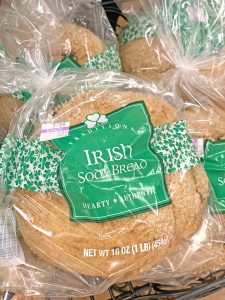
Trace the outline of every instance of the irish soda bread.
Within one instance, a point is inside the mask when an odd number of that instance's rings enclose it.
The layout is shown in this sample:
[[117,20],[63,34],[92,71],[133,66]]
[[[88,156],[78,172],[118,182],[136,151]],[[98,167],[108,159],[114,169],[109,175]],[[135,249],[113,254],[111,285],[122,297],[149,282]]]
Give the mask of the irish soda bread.
[[128,23],[121,32],[120,39],[120,51],[123,70],[128,73],[133,74],[147,80],[152,80],[159,81],[165,74],[170,75],[175,71],[184,71],[198,69],[199,75],[204,75],[207,77],[217,77],[223,75],[225,70],[224,49],[224,39],[220,39],[224,34],[224,8],[217,5],[216,1],[202,1],[197,4],[193,1],[178,0],[166,1],[152,3],[152,1],[146,1],[142,8],[132,12],[133,16],[128,16]]
[[[20,230],[26,243],[39,257],[60,268],[72,272],[77,272],[85,275],[120,278],[126,273],[138,274],[147,267],[150,267],[163,259],[175,246],[180,241],[193,235],[200,226],[208,195],[207,179],[201,166],[196,166],[189,169],[175,172],[165,175],[166,184],[172,203],[165,206],[140,213],[120,218],[104,220],[103,222],[77,221],[70,221],[70,210],[66,199],[62,195],[51,192],[43,193],[22,188],[13,189],[12,199]],[[70,122],[70,127],[83,123],[87,115],[98,113],[105,115],[109,114],[130,104],[140,101],[144,102],[149,113],[153,126],[175,123],[179,119],[173,107],[163,99],[142,92],[132,91],[124,91],[107,88],[79,94],[71,98],[68,102],[53,110],[53,122]],[[144,243],[154,244],[158,239],[158,244],[153,251],[137,251],[134,256],[131,245],[144,245]],[[107,255],[97,255],[104,250],[109,250]],[[84,255],[86,249],[90,249],[90,255]],[[55,148],[50,141],[49,145]],[[130,188],[124,185],[124,189]]]

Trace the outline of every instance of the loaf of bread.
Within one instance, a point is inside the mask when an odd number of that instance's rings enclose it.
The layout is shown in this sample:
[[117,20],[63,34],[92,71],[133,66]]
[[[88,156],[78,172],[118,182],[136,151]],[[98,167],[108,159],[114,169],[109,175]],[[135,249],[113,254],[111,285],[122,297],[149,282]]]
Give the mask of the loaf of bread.
[[[15,8],[10,11],[2,11],[1,15],[3,19],[0,23],[1,28],[0,37],[4,44],[6,55],[21,62],[30,68],[30,72],[40,74],[47,74],[51,72],[49,68],[52,62],[59,63],[68,58],[72,61],[64,66],[90,69],[94,68],[106,70],[116,69],[120,70],[121,66],[117,46],[116,37],[111,28],[102,7],[97,3],[87,1],[79,6],[75,5],[72,12],[68,15],[64,16],[62,11],[57,11],[61,4],[66,9],[66,3],[60,2],[58,5],[54,4],[56,10],[54,16],[45,6],[42,13],[36,7],[35,13],[30,15],[29,7],[34,3],[29,3],[25,2],[16,4]],[[0,134],[2,138],[8,133],[10,121],[15,110],[23,104],[23,101],[18,100],[8,95],[3,95],[1,98],[0,112],[2,128]],[[101,32],[97,33],[93,33],[93,26],[89,30],[90,23],[94,23],[94,20],[88,20],[88,22],[79,24],[74,23],[75,17],[71,20],[71,16],[80,13],[80,16],[85,13],[85,18],[94,18],[101,14],[102,22]],[[33,90],[38,89],[37,79],[34,79]],[[64,67],[63,63],[60,68]]]
[[[77,272],[84,275],[97,276],[119,280],[125,280],[125,276],[135,276],[162,260],[165,256],[172,252],[177,244],[190,237],[197,231],[202,222],[208,195],[207,178],[201,166],[195,166],[186,170],[176,171],[165,175],[166,185],[171,200],[171,204],[121,218],[109,219],[102,222],[80,221],[70,221],[70,208],[64,195],[53,192],[42,192],[19,187],[14,189],[12,196],[13,205],[21,233],[28,246],[41,258],[59,268],[73,273]],[[82,93],[72,97],[69,101],[53,109],[53,122],[70,122],[71,128],[84,122],[87,115],[98,114],[107,115],[130,104],[140,101],[144,102],[154,126],[162,126],[166,124],[172,124],[180,119],[172,105],[162,98],[147,93],[135,91],[123,91],[118,89],[104,88]],[[134,254],[131,250],[133,245],[153,244],[157,240],[162,240],[156,248],[148,251],[138,251]],[[95,255],[85,256],[85,249],[93,249],[94,253],[101,253],[104,249],[109,250],[106,256]],[[115,257],[114,249],[119,249]],[[129,189],[124,182],[124,189]],[[42,160],[41,152],[38,160]],[[121,249],[127,249],[126,254]],[[47,173],[54,172],[49,169]]]
[[220,12],[217,5],[208,1],[202,1],[198,5],[191,1],[188,2],[183,0],[175,1],[168,1],[158,2],[146,1],[149,5],[144,6],[145,12],[139,8],[133,12],[133,16],[128,16],[128,24],[125,26],[120,35],[120,51],[123,70],[128,73],[133,74],[147,80],[159,81],[164,76],[169,76],[167,80],[173,80],[172,74],[178,70],[177,76],[179,76],[179,71],[184,72],[189,72],[193,69],[198,71],[199,75],[203,75],[209,78],[219,77],[224,74],[225,69],[224,50],[224,39],[219,38],[225,34],[223,25],[224,19],[224,13],[221,12],[224,8],[220,6]]

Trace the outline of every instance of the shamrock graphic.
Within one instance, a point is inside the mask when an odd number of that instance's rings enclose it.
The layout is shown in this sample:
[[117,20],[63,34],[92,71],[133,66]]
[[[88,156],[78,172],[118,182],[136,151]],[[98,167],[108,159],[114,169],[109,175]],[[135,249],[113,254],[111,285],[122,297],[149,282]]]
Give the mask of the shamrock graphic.
[[98,113],[93,113],[95,114],[91,114],[86,117],[86,119],[85,123],[89,129],[93,128],[98,124],[103,124],[107,123],[108,120],[106,116],[104,115],[102,115]]

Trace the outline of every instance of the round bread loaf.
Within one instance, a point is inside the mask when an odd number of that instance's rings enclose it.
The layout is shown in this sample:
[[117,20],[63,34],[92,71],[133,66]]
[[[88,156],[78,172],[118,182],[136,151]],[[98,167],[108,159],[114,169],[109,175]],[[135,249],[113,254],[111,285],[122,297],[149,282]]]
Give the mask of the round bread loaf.
[[[210,109],[195,105],[190,107],[186,109],[185,113],[185,117],[187,121],[188,127],[189,132],[193,138],[202,138],[204,141],[209,140],[216,141],[220,141],[225,140],[225,124],[224,113],[222,109],[215,105],[212,105],[211,109]],[[225,226],[225,215],[222,213],[218,221],[221,222],[222,226]]]
[[[160,261],[173,249],[178,242],[193,235],[200,226],[208,195],[207,178],[201,166],[197,166],[182,172],[176,172],[166,175],[166,185],[173,204],[127,217],[101,222],[71,222],[68,203],[63,196],[53,193],[42,193],[19,188],[14,189],[12,196],[13,204],[21,232],[26,243],[39,257],[60,268],[74,273],[78,272],[85,275],[120,278],[129,271],[136,275]],[[70,122],[71,126],[82,123],[88,114],[98,113],[107,114],[131,103],[143,100],[150,114],[152,125],[161,125],[177,121],[178,117],[173,107],[165,101],[157,97],[138,92],[103,89],[81,94],[72,98],[68,102],[54,110],[54,122]],[[133,244],[150,243],[164,237],[169,241],[164,246],[156,248],[149,252],[139,252],[134,255],[130,252],[125,255],[120,254],[113,256],[109,250],[108,256],[83,257],[84,249],[97,249],[97,251],[104,249],[120,249],[125,246],[131,248]]]

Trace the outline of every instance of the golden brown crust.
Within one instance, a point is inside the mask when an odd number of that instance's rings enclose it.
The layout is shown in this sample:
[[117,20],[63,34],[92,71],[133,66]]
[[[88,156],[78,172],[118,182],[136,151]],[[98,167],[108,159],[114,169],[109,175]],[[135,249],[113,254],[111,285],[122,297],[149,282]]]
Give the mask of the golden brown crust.
[[10,124],[11,119],[16,110],[20,108],[24,103],[23,101],[17,100],[9,94],[2,94],[4,95],[0,95],[0,131],[2,135],[2,137],[5,137],[7,134],[9,130]]
[[123,71],[132,74],[145,80],[155,80],[157,81],[161,79],[163,74],[170,70],[174,68],[174,66],[169,60],[166,56],[162,46],[158,38],[154,38],[146,40],[145,38],[140,38],[120,47],[120,53]]
[[[39,256],[54,265],[72,272],[76,271],[82,274],[100,276],[106,277],[114,275],[118,272],[134,265],[135,269],[139,268],[138,264],[142,265],[142,260],[147,256],[152,263],[159,261],[155,253],[143,253],[136,256],[130,255],[115,257],[110,256],[103,258],[83,257],[83,253],[84,249],[112,249],[116,247],[120,248],[126,245],[131,247],[133,242],[138,243],[151,241],[153,237],[168,235],[171,239],[174,233],[173,214],[171,206],[160,209],[159,216],[152,212],[145,213],[130,217],[117,220],[109,221],[100,224],[92,222],[89,223],[69,222],[69,211],[66,200],[62,197],[49,194],[42,195],[34,192],[22,191],[18,190],[14,195],[14,203],[18,220],[20,225],[20,229],[26,242],[33,250]],[[17,210],[22,208],[24,214],[28,215],[31,220],[31,227],[21,216]],[[165,255],[165,249],[155,251],[161,258]],[[47,233],[44,234],[32,227],[35,225]],[[114,267],[112,261],[116,261],[116,265]],[[170,224],[167,223],[170,219]]]
[[61,36],[61,60],[66,56],[71,56],[82,66],[87,63],[89,59],[99,54],[100,53],[105,51],[106,47],[102,40],[93,33],[87,28],[75,25],[76,24],[62,23],[63,30]]
[[199,106],[200,107],[197,107],[186,109],[185,113],[185,117],[188,123],[188,128],[191,135],[195,138],[200,138],[216,140],[225,138],[225,121],[224,114],[220,109],[215,106],[210,109],[203,108]]
[[[140,38],[132,41],[124,45],[120,45],[120,53],[123,70],[124,72],[132,74],[145,80],[151,80],[158,81],[162,79],[166,72],[175,70],[176,67],[174,62],[168,57],[164,48],[162,45],[163,40],[156,37],[152,38]],[[218,78],[225,75],[224,49],[218,56],[210,56],[206,58],[196,66],[199,70],[199,74],[207,77],[208,78]]]
[[150,114],[152,124],[157,125],[162,125],[166,123],[171,123],[175,122],[179,120],[178,116],[173,107],[167,102],[161,98],[156,96],[152,96],[148,94],[140,92],[124,91],[116,91],[112,90],[108,89],[102,90],[98,90],[85,93],[73,98],[62,106],[57,108],[55,111],[55,121],[59,122],[63,120],[69,122],[73,125],[78,124],[84,122],[87,114],[98,112],[102,114],[107,114],[124,106],[130,103],[138,101],[144,101]]
[[[171,198],[172,198],[174,213],[175,213],[176,231],[176,237],[175,241],[177,243],[183,239],[190,237],[193,233],[197,231],[202,223],[203,217],[199,215],[199,212],[203,213],[206,205],[206,200],[208,196],[208,180],[205,172],[201,166],[198,166],[191,169],[181,172],[177,172],[167,175],[170,179],[172,178],[174,182],[168,182],[167,178],[167,184]],[[184,211],[188,212],[188,217],[187,215],[184,222]]]

